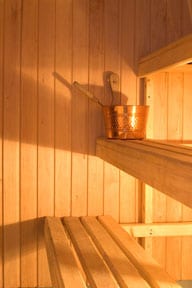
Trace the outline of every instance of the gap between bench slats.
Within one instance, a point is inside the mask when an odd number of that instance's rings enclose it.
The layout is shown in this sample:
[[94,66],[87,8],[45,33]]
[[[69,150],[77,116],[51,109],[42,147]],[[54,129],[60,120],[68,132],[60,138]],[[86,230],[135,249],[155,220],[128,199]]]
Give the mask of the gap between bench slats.
[[119,225],[112,217],[108,216],[99,216],[98,219],[107,230],[112,237],[121,248],[135,266],[141,274],[148,282],[152,287],[157,288],[181,288],[181,286],[175,282],[175,280],[170,276],[167,273],[151,256],[147,254],[143,248]]
[[50,217],[46,217],[45,222],[45,236],[46,248],[48,256],[50,271],[52,280],[54,287],[64,288],[65,287],[72,287],[85,288],[84,282],[79,272],[79,269],[76,263],[74,256],[70,247],[65,233],[64,228],[59,218]]
[[117,283],[115,283],[110,272],[106,266],[102,258],[98,253],[93,245],[91,240],[83,226],[80,221],[77,217],[67,217],[63,219],[63,221],[69,234],[75,250],[77,254],[87,278],[87,280],[91,287],[112,288],[117,287]]
[[119,247],[100,223],[99,223],[95,217],[81,217],[82,222],[95,244],[102,256],[113,273],[114,276],[119,284],[122,288],[126,287],[139,288],[149,288],[148,283],[143,279],[134,266],[129,260]]
[[[52,281],[56,288],[73,287],[111,288],[115,287],[140,288],[177,288],[182,287],[169,276],[151,256],[147,254],[144,250],[112,217],[106,216],[99,216],[98,218],[94,217],[63,217],[63,226],[59,218],[51,217],[47,217],[45,223],[45,239]],[[86,281],[84,282],[75,258],[80,262],[86,277]],[[74,249],[78,257],[74,257],[71,247],[67,238],[66,231],[69,235]],[[74,274],[76,281],[74,282]]]

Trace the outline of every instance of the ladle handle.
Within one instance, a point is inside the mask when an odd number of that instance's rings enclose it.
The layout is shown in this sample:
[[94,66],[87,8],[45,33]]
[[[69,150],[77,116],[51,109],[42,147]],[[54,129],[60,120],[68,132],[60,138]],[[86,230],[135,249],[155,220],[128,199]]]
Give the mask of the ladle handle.
[[91,100],[100,105],[103,106],[103,104],[98,100],[100,99],[98,99],[91,93],[87,90],[80,84],[76,81],[74,81],[73,84],[75,87],[79,89],[79,91],[80,91],[85,95]]
[[120,105],[121,100],[119,94],[120,96],[119,85],[119,75],[115,73],[111,73],[109,76],[109,83],[111,91],[112,100],[111,105]]

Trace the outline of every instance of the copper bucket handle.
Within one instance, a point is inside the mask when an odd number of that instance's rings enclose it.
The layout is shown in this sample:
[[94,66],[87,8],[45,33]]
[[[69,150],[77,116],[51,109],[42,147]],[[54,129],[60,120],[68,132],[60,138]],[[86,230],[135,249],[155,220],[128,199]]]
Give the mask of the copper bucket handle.
[[[119,96],[119,75],[115,73],[111,72],[111,73],[112,74],[108,75],[107,80],[109,83],[109,85],[111,93],[111,106],[115,105],[114,104],[115,97],[118,95]],[[119,98],[118,101],[119,102],[118,105],[121,105],[121,101],[120,97],[117,98]]]

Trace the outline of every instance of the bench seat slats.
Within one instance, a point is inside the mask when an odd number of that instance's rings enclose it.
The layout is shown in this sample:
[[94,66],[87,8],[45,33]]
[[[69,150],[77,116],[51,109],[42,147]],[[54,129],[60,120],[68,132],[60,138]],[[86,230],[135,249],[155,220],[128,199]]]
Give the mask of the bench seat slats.
[[153,288],[177,288],[182,287],[174,281],[160,266],[151,256],[147,254],[143,248],[115,221],[112,217],[108,216],[99,216],[98,218],[101,223],[105,227],[112,237],[118,244],[131,261],[140,272],[143,276]]
[[75,250],[77,254],[87,277],[87,280],[90,285],[90,287],[94,288],[98,287],[103,288],[113,288],[117,287],[117,283],[113,280],[110,272],[104,263],[103,259],[100,256],[93,245],[83,226],[80,221],[77,217],[63,217],[63,221],[69,234]]
[[181,288],[160,266],[134,239],[131,235],[126,232],[111,216],[104,216],[92,217],[66,217],[62,218],[50,217],[45,217],[45,227],[44,231],[46,248],[52,282],[54,288]]
[[97,220],[95,217],[82,217],[81,219],[83,224],[92,238],[94,242],[104,259],[107,263],[117,281],[122,288],[148,288],[150,287],[147,283],[141,276],[135,268],[122,251],[111,237],[104,228]]
[[68,242],[68,240],[64,230],[64,228],[59,218],[50,217],[46,217],[45,222],[45,233],[44,231],[45,237],[46,246],[49,262],[50,260],[50,268],[51,276],[53,283],[54,287],[62,288],[66,287],[67,288],[73,287],[84,288],[86,287],[81,275],[73,254]]

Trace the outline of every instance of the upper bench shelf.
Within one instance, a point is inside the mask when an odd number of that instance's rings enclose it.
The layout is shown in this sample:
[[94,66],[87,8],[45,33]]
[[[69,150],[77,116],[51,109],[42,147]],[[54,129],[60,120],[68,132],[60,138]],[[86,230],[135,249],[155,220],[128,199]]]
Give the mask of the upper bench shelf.
[[165,71],[178,71],[176,70],[184,71],[188,70],[192,71],[192,64],[188,64],[192,62],[192,34],[189,35],[184,37],[172,43],[167,46],[152,53],[147,56],[142,58],[139,62],[138,71],[138,76],[140,77],[144,77],[148,75],[156,72]]
[[120,169],[133,176],[139,179],[145,183],[166,194],[186,205],[192,208],[192,148],[181,145],[177,145],[149,140],[145,140],[141,141],[137,140],[111,140],[103,138],[97,140],[96,155]]

